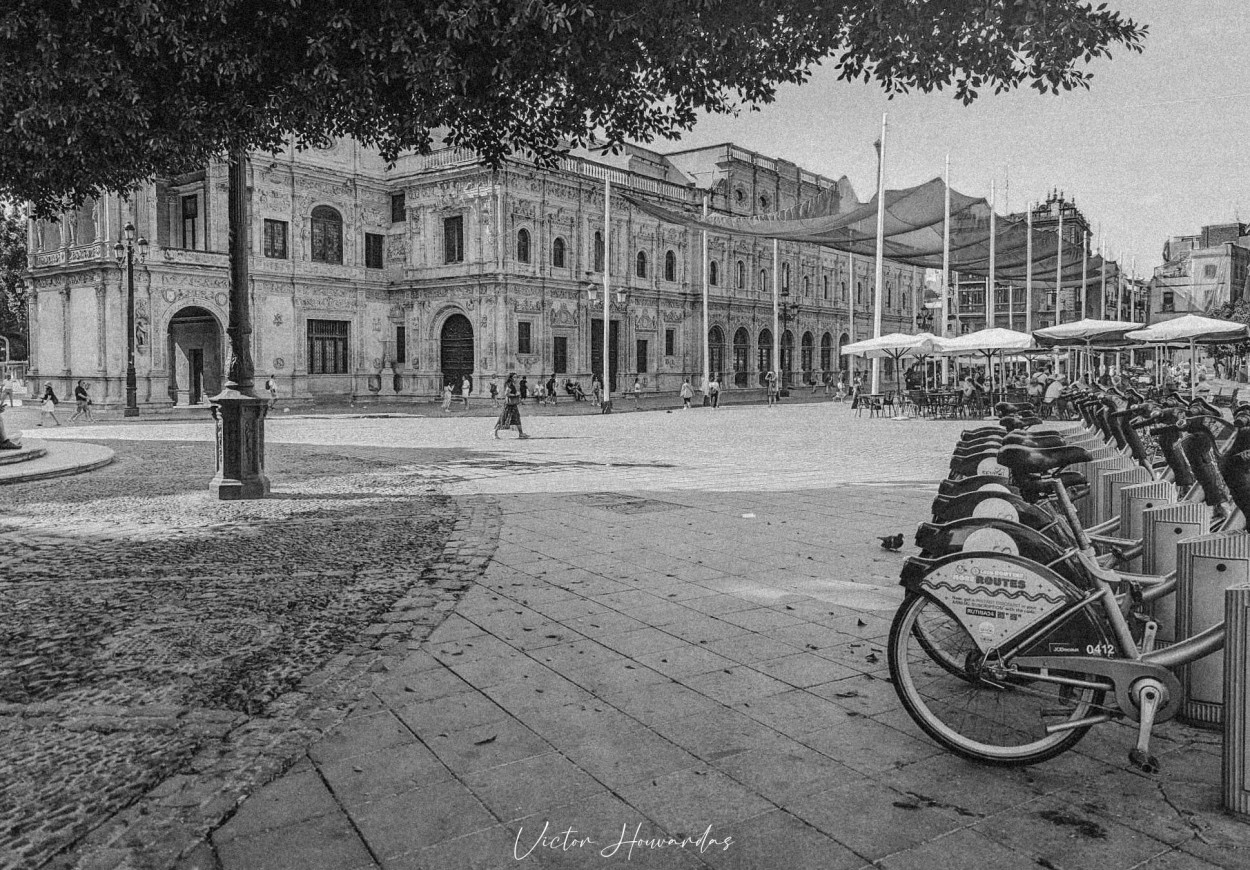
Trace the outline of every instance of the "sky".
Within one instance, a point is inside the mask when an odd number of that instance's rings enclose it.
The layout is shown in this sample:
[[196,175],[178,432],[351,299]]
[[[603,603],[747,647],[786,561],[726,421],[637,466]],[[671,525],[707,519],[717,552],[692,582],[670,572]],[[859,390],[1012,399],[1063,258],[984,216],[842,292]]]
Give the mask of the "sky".
[[1041,200],[1058,187],[1105,236],[1108,254],[1147,276],[1162,260],[1162,247],[1170,236],[1197,233],[1202,225],[1250,219],[1250,59],[1250,18],[1241,3],[1227,0],[1110,0],[1109,5],[1150,28],[1142,54],[1112,49],[1112,60],[1094,62],[1091,89],[1044,96],[1028,89],[1005,95],[985,94],[966,107],[950,93],[888,97],[875,85],[839,82],[832,68],[819,68],[807,84],[782,87],[775,102],[737,117],[707,115],[672,148],[693,148],[729,141],[833,178],[848,176],[861,200],[872,198],[877,160],[872,144],[879,137],[883,112],[888,114],[886,185],[891,188],[908,187],[942,175],[946,154],[951,156],[951,187],[964,193],[989,197],[991,184],[997,182],[1000,213],[1023,210],[1026,201]]

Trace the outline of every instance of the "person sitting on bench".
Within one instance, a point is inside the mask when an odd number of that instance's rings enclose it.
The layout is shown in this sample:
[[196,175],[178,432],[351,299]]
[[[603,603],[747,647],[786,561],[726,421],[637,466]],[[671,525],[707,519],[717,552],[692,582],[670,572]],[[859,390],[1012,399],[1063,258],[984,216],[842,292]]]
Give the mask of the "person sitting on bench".
[[0,403],[0,449],[7,450],[17,450],[21,449],[21,441],[20,434],[16,434],[13,438],[8,437],[5,426],[4,407],[3,403]]

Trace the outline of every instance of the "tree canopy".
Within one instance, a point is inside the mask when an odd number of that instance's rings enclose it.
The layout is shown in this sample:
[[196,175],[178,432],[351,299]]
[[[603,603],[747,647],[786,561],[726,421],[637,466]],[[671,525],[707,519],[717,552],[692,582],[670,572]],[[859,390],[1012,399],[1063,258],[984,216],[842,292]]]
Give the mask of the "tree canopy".
[[0,334],[9,338],[11,352],[14,359],[24,359],[26,355],[27,308],[25,287],[21,277],[27,266],[26,221],[23,215],[10,205],[0,202]]
[[1140,52],[1147,29],[1111,9],[1070,0],[606,0],[195,0],[144,0],[128,4],[95,0],[8,0],[0,13],[0,194],[33,202],[42,215],[102,190],[124,190],[149,177],[193,169],[238,149],[278,150],[292,135],[301,146],[347,135],[379,148],[385,158],[431,146],[431,129],[446,128],[450,143],[475,149],[492,166],[518,150],[545,161],[570,145],[606,146],[676,136],[693,125],[701,111],[728,112],[772,101],[779,84],[804,82],[818,62],[834,64],[843,79],[876,81],[888,92],[948,90],[966,102],[983,92],[1030,86],[1044,93],[1089,86],[1088,63],[1118,47]]

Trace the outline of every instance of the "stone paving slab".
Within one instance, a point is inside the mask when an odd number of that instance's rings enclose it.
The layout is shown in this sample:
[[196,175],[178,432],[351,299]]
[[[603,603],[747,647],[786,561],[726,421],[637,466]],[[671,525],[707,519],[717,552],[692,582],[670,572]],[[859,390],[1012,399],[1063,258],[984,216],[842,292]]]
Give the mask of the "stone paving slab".
[[[309,755],[377,867],[456,868],[641,866],[650,867],[1122,868],[1238,866],[1250,857],[1244,825],[1218,813],[1218,746],[1209,735],[1170,723],[1159,730],[1164,772],[1148,778],[1126,767],[1130,728],[1106,727],[1063,757],[1031,769],[989,769],[953,757],[926,739],[899,708],[884,668],[884,637],[899,597],[895,584],[901,556],[874,548],[882,516],[914,515],[926,507],[932,492],[850,485],[822,491],[683,493],[678,510],[624,515],[588,510],[567,493],[469,497],[499,499],[504,521],[495,556],[449,620],[412,650],[413,677],[375,685],[369,717],[398,743],[377,752],[402,770],[424,770],[426,778],[384,775],[371,787]],[[217,851],[223,870],[250,867],[290,835],[277,824],[242,853],[237,842]],[[827,541],[812,529],[839,528],[841,563],[831,573]],[[798,571],[767,571],[772,552],[784,552]],[[623,829],[636,843],[632,855],[612,849]],[[561,548],[569,533],[603,547]],[[727,541],[750,558],[715,558]],[[733,841],[701,850],[693,841],[710,830],[705,839]],[[381,769],[356,762],[358,776]],[[235,820],[252,812],[245,801]]]

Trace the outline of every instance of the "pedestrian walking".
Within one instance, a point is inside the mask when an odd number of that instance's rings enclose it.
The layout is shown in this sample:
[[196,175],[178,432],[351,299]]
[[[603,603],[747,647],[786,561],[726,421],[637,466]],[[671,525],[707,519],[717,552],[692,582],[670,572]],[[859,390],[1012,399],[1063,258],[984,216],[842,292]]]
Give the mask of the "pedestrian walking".
[[765,378],[766,394],[766,403],[770,406],[774,405],[777,401],[777,381],[775,371],[769,370],[766,374]]
[[270,397],[268,404],[268,409],[274,409],[278,395],[276,379],[272,373],[265,382],[264,388]]
[[636,377],[632,389],[632,395],[635,401],[635,408],[638,409],[641,392],[641,386],[640,379]]
[[531,437],[523,433],[520,412],[520,406],[522,398],[514,373],[508,375],[503,387],[504,405],[503,409],[494,428],[494,436],[497,440],[500,429],[509,429],[515,426],[518,432],[518,439],[525,439]]
[[553,405],[557,404],[556,380],[553,373],[546,382],[546,387],[547,401]]
[[680,395],[683,401],[683,410],[691,409],[691,402],[694,392],[688,377],[686,378],[680,390]]
[[466,375],[461,382],[461,391],[465,409],[467,410],[469,406],[469,400],[472,389],[472,384],[471,379]]
[[444,384],[443,392],[442,409],[445,413],[449,413],[453,395],[453,390],[450,382]]
[[0,389],[0,404],[3,404],[6,397],[10,408],[14,407],[14,394],[19,384],[14,374],[10,372],[6,376]]
[[492,378],[489,385],[489,394],[494,407],[499,407],[499,387],[497,378]]
[[712,377],[708,384],[707,392],[710,402],[711,408],[718,408],[719,401],[720,385],[717,374],[713,373]]
[[87,422],[93,422],[93,419],[90,408],[92,402],[89,395],[88,387],[83,380],[79,380],[75,388],[75,393],[76,409],[74,415],[70,418],[70,422],[73,422],[81,416],[85,417]]
[[[519,396],[522,401],[528,397],[528,386],[526,376],[521,376],[519,384]],[[506,398],[506,389],[507,385],[505,382],[505,400]]]
[[592,391],[593,401],[596,406],[600,406],[602,402],[602,384],[598,376],[594,376],[592,379]]
[[62,426],[55,413],[56,407],[59,401],[50,383],[45,385],[45,391],[41,400],[40,415],[38,426],[43,426],[45,416],[50,416],[57,427]]

